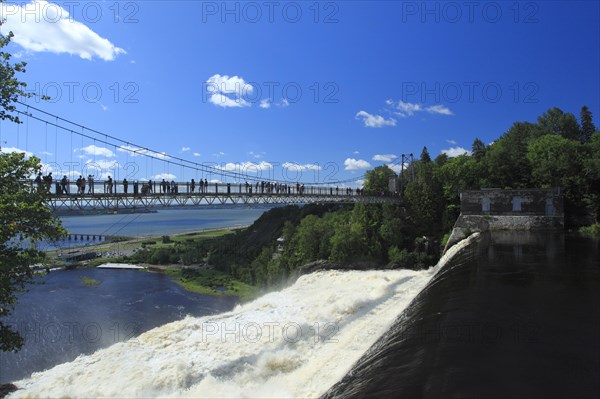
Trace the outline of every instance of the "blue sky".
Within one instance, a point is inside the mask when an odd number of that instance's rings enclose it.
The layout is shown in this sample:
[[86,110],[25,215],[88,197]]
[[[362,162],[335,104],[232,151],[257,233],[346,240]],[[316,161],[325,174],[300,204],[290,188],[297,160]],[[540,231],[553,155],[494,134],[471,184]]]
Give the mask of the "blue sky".
[[[578,116],[584,103],[593,112],[595,125],[600,125],[600,2],[436,2],[390,1],[286,2],[134,1],[36,2],[5,2],[2,13],[7,20],[2,32],[11,29],[16,35],[8,50],[29,64],[24,79],[33,93],[51,95],[52,101],[27,100],[30,104],[102,132],[169,155],[269,179],[313,181],[360,179],[366,169],[395,161],[403,153],[419,153],[425,144],[433,157],[444,151],[453,156],[469,149],[475,136],[489,143],[506,131],[514,121],[531,121],[553,105]],[[99,177],[109,174],[137,179],[168,177],[180,180],[203,176],[170,163],[146,159],[119,148],[123,143],[106,144],[61,131],[33,119],[18,128],[3,121],[1,147],[23,149],[38,155],[58,173],[87,173],[92,162]],[[212,175],[208,178],[221,180],[225,177]]]

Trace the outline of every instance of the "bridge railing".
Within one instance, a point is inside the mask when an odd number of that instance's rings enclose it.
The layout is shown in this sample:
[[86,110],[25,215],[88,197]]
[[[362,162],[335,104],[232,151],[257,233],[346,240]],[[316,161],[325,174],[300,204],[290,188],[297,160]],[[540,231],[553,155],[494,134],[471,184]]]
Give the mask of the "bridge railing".
[[[47,190],[52,196],[63,197],[116,197],[125,196],[129,197],[142,196],[182,196],[205,195],[278,195],[283,196],[287,195],[336,196],[375,196],[372,194],[367,194],[361,189],[355,189],[347,187],[277,183],[273,182],[254,182],[216,183],[195,181],[177,182],[148,181],[96,180],[90,181],[86,179],[83,184],[78,184],[76,180],[62,180],[44,181],[29,180],[24,183],[33,190]],[[379,196],[384,196],[383,192]]]

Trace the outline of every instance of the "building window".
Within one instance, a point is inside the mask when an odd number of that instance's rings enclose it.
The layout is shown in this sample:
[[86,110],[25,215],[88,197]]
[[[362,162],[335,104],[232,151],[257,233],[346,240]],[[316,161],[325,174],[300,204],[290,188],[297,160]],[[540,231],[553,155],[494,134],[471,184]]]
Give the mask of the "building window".
[[546,216],[554,216],[555,212],[555,210],[552,197],[547,197],[546,200]]
[[521,198],[519,197],[514,197],[512,201],[513,208],[513,212],[521,212]]
[[482,212],[490,212],[490,199],[486,197],[485,196],[482,200]]

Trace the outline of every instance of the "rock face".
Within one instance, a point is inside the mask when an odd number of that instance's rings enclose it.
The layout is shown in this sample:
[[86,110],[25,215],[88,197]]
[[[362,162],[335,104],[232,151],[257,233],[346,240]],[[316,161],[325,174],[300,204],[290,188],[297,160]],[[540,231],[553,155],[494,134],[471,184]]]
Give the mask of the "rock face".
[[13,384],[9,384],[11,383],[7,384],[0,385],[0,398],[4,398],[7,395],[13,392],[18,390],[18,388]]

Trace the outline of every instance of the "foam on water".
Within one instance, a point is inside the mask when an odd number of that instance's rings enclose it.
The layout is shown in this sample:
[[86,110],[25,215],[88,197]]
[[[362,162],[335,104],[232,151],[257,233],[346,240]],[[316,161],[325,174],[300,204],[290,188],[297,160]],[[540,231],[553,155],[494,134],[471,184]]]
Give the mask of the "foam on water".
[[303,276],[293,285],[278,292],[273,292],[224,314],[198,318],[189,317],[151,330],[130,341],[119,343],[90,355],[82,355],[73,361],[33,375],[15,384],[22,389],[14,393],[14,397],[252,397],[317,397],[345,375],[354,363],[389,327],[394,320],[427,283],[439,267],[424,271],[397,270],[379,271],[326,271]]

